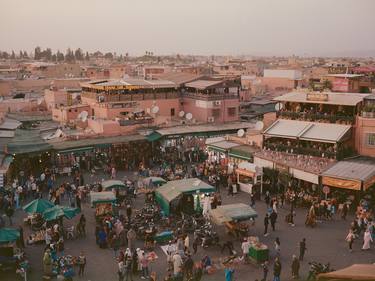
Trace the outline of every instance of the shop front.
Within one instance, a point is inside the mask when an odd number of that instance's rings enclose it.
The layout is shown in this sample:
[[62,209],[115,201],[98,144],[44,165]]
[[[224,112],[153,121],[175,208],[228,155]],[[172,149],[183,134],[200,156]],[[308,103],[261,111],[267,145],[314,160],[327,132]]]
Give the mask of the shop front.
[[257,167],[256,165],[248,162],[242,162],[238,164],[238,168],[235,170],[237,178],[237,183],[239,186],[240,190],[250,194],[257,191],[256,191],[254,190],[255,186],[260,186],[260,191],[259,189],[258,192],[262,193],[263,185],[263,173],[262,168]]

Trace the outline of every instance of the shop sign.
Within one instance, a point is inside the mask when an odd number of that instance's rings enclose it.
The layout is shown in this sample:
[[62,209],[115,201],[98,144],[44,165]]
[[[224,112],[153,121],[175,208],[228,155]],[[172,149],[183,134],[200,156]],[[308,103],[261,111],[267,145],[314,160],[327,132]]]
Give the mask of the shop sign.
[[322,184],[334,187],[342,188],[346,189],[357,190],[361,190],[361,183],[360,181],[350,180],[341,179],[324,176],[322,180]]

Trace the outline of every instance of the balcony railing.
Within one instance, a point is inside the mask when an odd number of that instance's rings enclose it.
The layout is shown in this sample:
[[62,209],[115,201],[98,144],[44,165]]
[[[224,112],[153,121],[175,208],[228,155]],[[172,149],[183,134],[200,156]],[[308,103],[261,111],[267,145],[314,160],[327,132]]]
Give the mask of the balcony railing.
[[349,148],[342,148],[335,152],[331,152],[326,150],[321,150],[314,148],[303,147],[297,146],[291,146],[279,144],[270,143],[266,143],[265,142],[264,147],[273,151],[286,152],[293,154],[299,154],[312,156],[319,157],[335,159],[340,160],[344,158],[349,157],[355,155],[355,153],[353,149]]
[[319,121],[323,120],[332,123],[344,122],[348,124],[353,124],[356,117],[352,116],[335,115],[316,113],[295,112],[289,111],[281,111],[277,113],[279,117],[284,118],[298,120],[298,119],[302,120],[315,121]]
[[215,100],[236,99],[239,99],[239,96],[236,94],[211,94],[207,95],[198,93],[185,92],[182,96],[185,97],[202,100],[212,101]]

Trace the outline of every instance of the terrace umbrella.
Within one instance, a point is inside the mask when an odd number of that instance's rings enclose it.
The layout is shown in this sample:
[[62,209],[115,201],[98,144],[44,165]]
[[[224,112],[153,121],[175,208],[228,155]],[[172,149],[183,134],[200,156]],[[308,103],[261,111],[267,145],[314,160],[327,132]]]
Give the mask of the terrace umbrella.
[[65,217],[69,219],[71,219],[77,215],[81,211],[77,208],[75,208],[64,206],[60,206],[58,205],[46,210],[43,214],[43,218],[47,221],[55,220],[60,218],[64,216]]
[[10,228],[3,228],[1,229],[0,230],[0,243],[6,243],[15,241],[20,238],[20,234],[19,230]]
[[47,200],[43,199],[35,199],[23,207],[23,210],[27,212],[28,213],[42,213],[48,209],[54,207],[54,204],[51,202]]

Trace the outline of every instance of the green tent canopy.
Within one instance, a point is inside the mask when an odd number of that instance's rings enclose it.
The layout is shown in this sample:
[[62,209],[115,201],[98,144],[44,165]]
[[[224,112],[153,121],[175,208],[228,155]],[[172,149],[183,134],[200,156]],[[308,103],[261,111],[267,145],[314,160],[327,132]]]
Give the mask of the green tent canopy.
[[105,180],[107,181],[103,181],[101,184],[103,188],[103,190],[107,190],[106,191],[114,189],[125,189],[126,187],[126,186],[122,181],[118,180]]
[[60,206],[58,205],[46,210],[43,214],[43,218],[47,221],[55,220],[63,216],[69,219],[71,219],[77,215],[81,211],[78,208],[74,208],[65,206]]
[[43,199],[35,199],[23,207],[23,210],[27,212],[28,213],[42,213],[48,209],[54,207],[55,205],[51,202],[47,200]]
[[160,186],[166,183],[167,181],[162,178],[158,177],[147,177],[143,179],[143,183],[147,185],[151,182],[150,181],[155,185],[158,186]]
[[209,212],[211,219],[217,224],[222,224],[226,222],[233,221],[238,221],[245,220],[253,218],[256,218],[258,215],[256,211],[254,209],[247,205],[242,203],[238,203],[234,204],[231,204],[219,206],[215,209],[211,209]]
[[0,231],[0,243],[6,243],[15,241],[20,238],[20,234],[19,230],[10,228],[1,228]]
[[163,210],[166,215],[169,215],[170,211],[170,204],[171,202],[184,194],[193,194],[197,192],[206,193],[210,193],[215,191],[214,187],[204,182],[197,178],[190,178],[186,179],[178,180],[168,182],[162,186],[156,189],[155,196],[156,200]]

